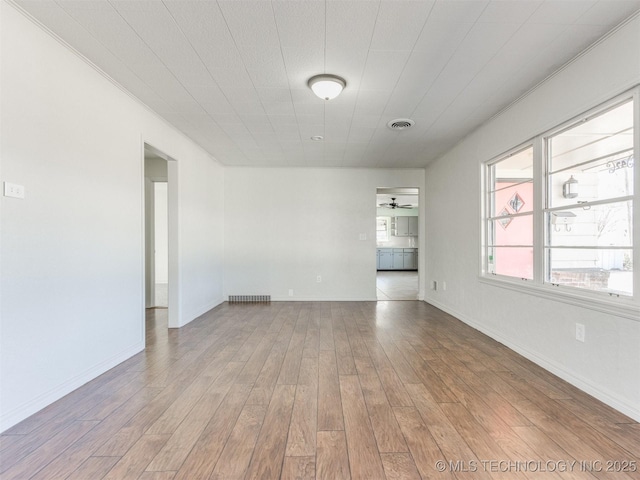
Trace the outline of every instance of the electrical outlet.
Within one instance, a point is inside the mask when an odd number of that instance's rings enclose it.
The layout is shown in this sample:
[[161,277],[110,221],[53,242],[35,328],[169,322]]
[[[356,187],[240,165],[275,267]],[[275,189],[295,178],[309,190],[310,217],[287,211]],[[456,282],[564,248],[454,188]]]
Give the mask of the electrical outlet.
[[289,289],[288,294],[291,297],[295,296],[294,295],[294,291],[293,289]]
[[446,281],[443,281],[442,284],[442,290],[445,291],[447,290],[447,286]]
[[322,282],[322,278],[321,275],[317,275],[316,281],[318,282],[316,283],[320,283]]
[[368,240],[367,239],[367,234],[365,233],[360,233],[359,236],[359,240],[364,241]]
[[576,340],[581,342],[585,342],[585,336],[586,332],[585,325],[583,324],[576,323],[575,326],[575,330]]
[[22,199],[25,198],[25,189],[23,185],[13,184],[8,182],[4,182],[4,196]]

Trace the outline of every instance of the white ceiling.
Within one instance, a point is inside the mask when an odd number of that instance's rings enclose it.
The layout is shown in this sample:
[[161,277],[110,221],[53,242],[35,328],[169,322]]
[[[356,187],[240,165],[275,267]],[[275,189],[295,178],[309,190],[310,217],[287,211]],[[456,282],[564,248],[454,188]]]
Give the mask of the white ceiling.
[[[265,166],[420,167],[426,165],[640,8],[640,0],[357,0],[215,0],[14,0],[21,7],[163,117],[203,147],[223,164]],[[325,72],[345,77],[348,86],[338,98],[328,102],[316,98],[305,84],[312,75]],[[415,127],[404,131],[390,131],[386,122],[399,117],[415,119]],[[313,135],[324,135],[322,143],[309,140]]]

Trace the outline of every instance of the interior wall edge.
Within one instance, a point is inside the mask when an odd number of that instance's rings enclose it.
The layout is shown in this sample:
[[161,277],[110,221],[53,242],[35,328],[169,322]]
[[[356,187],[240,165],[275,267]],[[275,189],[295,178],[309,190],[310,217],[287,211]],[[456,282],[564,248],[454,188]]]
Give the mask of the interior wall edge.
[[212,310],[223,303],[229,299],[225,297],[224,298],[220,297],[215,299],[214,301],[202,307],[190,310],[189,312],[183,315],[185,322],[176,328],[181,328],[186,325]]

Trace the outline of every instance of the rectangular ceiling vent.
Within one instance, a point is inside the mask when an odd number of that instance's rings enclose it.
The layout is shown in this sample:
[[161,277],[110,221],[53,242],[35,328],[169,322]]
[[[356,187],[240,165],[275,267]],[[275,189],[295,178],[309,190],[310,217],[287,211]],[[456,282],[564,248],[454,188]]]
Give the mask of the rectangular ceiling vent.
[[271,303],[271,295],[229,295],[229,303]]

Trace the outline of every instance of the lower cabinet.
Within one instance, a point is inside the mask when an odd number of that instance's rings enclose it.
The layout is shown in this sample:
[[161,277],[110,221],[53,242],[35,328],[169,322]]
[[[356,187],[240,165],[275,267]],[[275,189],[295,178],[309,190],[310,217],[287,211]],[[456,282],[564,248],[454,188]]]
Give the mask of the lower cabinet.
[[415,251],[413,250],[405,250],[403,253],[403,269],[414,269],[415,263]]
[[418,248],[377,248],[377,270],[417,270],[418,264]]
[[404,254],[403,249],[393,249],[393,269],[396,270],[403,270],[404,268]]
[[393,249],[377,249],[377,270],[393,270]]

